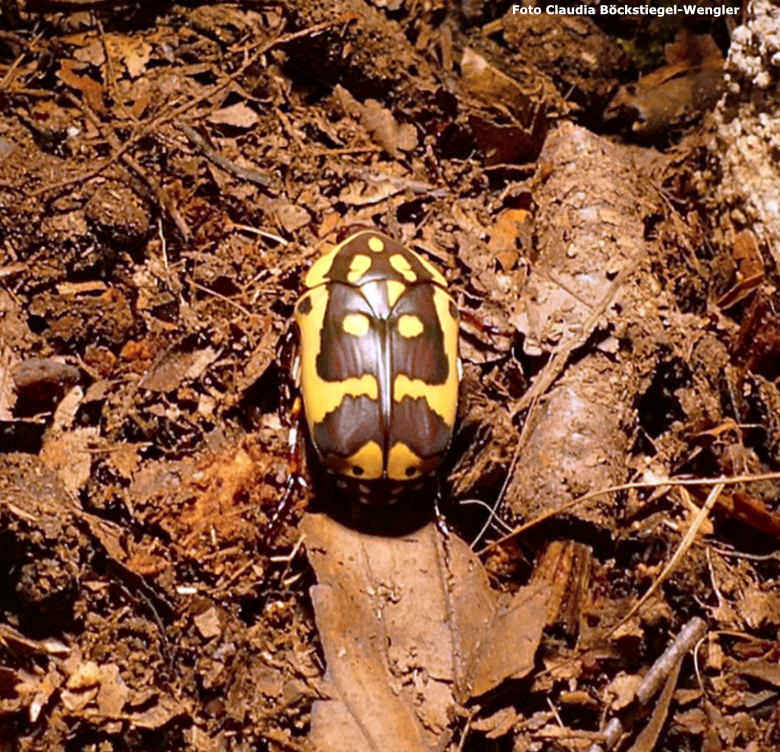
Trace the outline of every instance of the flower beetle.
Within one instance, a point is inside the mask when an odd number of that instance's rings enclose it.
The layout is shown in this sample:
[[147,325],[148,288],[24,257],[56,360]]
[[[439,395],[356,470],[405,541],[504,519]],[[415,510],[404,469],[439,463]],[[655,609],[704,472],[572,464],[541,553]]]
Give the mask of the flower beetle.
[[391,504],[432,477],[447,452],[455,424],[461,368],[458,352],[459,315],[457,307],[447,290],[445,278],[431,263],[399,242],[372,228],[355,230],[314,263],[303,279],[304,290],[293,311],[299,348],[292,374],[300,392],[310,446],[316,464],[341,492],[366,504]]

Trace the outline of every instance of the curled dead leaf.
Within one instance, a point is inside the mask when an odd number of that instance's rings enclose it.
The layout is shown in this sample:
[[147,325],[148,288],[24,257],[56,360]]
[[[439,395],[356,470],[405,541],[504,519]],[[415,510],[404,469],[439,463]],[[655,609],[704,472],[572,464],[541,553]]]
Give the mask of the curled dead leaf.
[[258,121],[258,114],[242,101],[211,113],[208,117],[209,122],[220,125],[226,125],[238,128],[249,128],[255,125]]
[[344,111],[361,122],[366,129],[379,144],[392,156],[398,156],[399,151],[405,152],[413,150],[417,145],[418,141],[416,129],[413,125],[408,123],[400,124],[389,110],[373,99],[368,99],[362,104],[358,101],[343,87],[339,85],[335,89],[335,93]]

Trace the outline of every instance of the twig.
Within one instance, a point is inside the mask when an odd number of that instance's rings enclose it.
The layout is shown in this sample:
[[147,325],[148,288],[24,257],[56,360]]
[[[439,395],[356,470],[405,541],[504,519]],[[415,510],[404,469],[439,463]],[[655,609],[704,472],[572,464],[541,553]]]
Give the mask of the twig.
[[548,705],[560,728],[565,728],[561,718],[557,710],[549,696],[546,699]]
[[[27,45],[27,49],[23,52],[22,51],[8,68],[0,83],[0,91],[6,89],[13,81],[13,75],[23,60],[26,54],[35,52],[34,48],[36,44],[43,36],[43,32],[38,32],[29,44],[21,38],[14,35],[15,40],[21,42],[21,44]],[[36,28],[39,26],[36,23]]]
[[694,518],[688,530],[681,541],[677,549],[658,577],[646,592],[612,631],[613,632],[621,625],[628,621],[657,589],[676,566],[690,546],[712,507],[726,484],[721,482],[714,486],[699,512]]
[[270,181],[258,171],[253,169],[239,166],[221,154],[208,144],[208,143],[193,127],[186,125],[179,125],[180,129],[195,146],[211,161],[219,167],[232,174],[237,178],[249,181],[264,187],[270,186]]
[[[706,623],[700,617],[693,617],[682,629],[674,640],[654,663],[645,676],[633,697],[639,705],[646,705],[658,691],[663,683],[667,682],[663,694],[651,719],[639,735],[630,750],[645,750],[652,747],[652,740],[658,733],[668,711],[668,705],[678,677],[682,659],[694,646],[698,647],[706,632]],[[603,728],[604,741],[603,745],[592,745],[587,752],[604,752],[615,747],[624,730],[621,720],[614,716]]]
[[628,752],[653,752],[667,718],[673,696],[678,680],[682,662],[682,657],[670,666],[670,672],[665,682],[663,690],[655,704],[649,719],[642,728]]
[[513,417],[545,393],[549,387],[558,377],[563,370],[572,352],[578,347],[586,342],[597,325],[599,320],[612,302],[617,292],[628,276],[636,270],[642,259],[638,257],[625,265],[618,274],[599,303],[595,307],[584,324],[580,334],[560,344],[552,358],[544,367],[532,386],[519,401],[513,412]]
[[243,224],[233,223],[231,226],[235,229],[240,230],[266,238],[274,241],[284,246],[290,245],[288,241],[278,235],[262,229]]
[[73,184],[85,182],[95,177],[108,167],[118,161],[133,144],[135,140],[132,137],[122,145],[119,150],[115,151],[110,157],[93,169],[80,174],[49,185],[44,186],[27,194],[31,197],[36,197],[51,192],[59,190]]
[[607,723],[602,732],[604,736],[603,746],[598,744],[594,744],[589,747],[587,752],[602,752],[613,748],[617,743],[624,730],[621,722],[616,716]]
[[250,318],[258,318],[257,314],[254,314],[239,304],[227,297],[209,288],[199,284],[193,280],[189,280],[189,283],[194,287],[221,300],[234,307],[246,316]]
[[[185,240],[189,240],[191,236],[189,228],[167,193],[159,182],[145,171],[137,161],[128,154],[122,154],[121,159],[129,167],[150,187],[158,202],[169,215],[176,225]],[[76,105],[103,135],[111,146],[115,153],[121,150],[122,145],[112,127],[103,123],[86,102],[82,102],[76,97],[68,93],[67,98]]]
[[[491,513],[476,537],[471,544],[472,550],[476,546],[488,529],[495,515],[497,514],[504,496],[512,477],[514,470],[522,449],[525,445],[532,429],[536,424],[536,409],[537,401],[535,400],[531,405],[519,437],[505,478],[496,500],[491,509]],[[511,536],[515,534],[514,530],[506,535]]]
[[472,709],[468,717],[461,736],[458,747],[458,752],[463,752],[465,745],[466,740],[470,732],[473,719],[477,711],[476,709]]
[[685,625],[675,639],[655,662],[645,676],[636,692],[636,698],[639,703],[644,705],[654,696],[680,659],[704,636],[707,626],[703,619],[699,617],[693,617]]
[[[492,517],[495,516],[494,507],[479,499],[462,499],[457,502],[459,506],[474,505],[483,507]],[[495,521],[497,525],[504,529],[505,532],[509,532],[511,529],[508,524],[496,516]],[[476,542],[476,540],[471,545],[472,549]]]
[[126,117],[136,123],[138,123],[138,119],[130,112],[121,99],[117,80],[105,34],[104,28],[102,22],[95,13],[92,13],[93,21],[96,25],[98,29],[104,53],[106,65],[107,79],[109,83],[109,94],[120,108]]
[[774,551],[768,554],[763,555],[755,554],[751,554],[743,552],[721,548],[717,546],[711,545],[710,547],[718,553],[724,556],[729,556],[737,558],[742,558],[750,560],[763,561],[774,559],[780,560],[780,551]]
[[730,485],[747,482],[754,482],[780,479],[780,472],[762,474],[712,478],[678,479],[660,479],[652,481],[638,481],[609,487],[588,493],[571,500],[556,509],[548,511],[528,522],[515,528],[509,533],[484,547],[475,553],[480,555],[534,526],[571,508],[585,501],[608,494],[626,490],[644,488],[653,488],[661,486],[680,486],[711,485],[717,484]]
[[355,14],[345,14],[336,19],[316,24],[305,29],[279,36],[265,43],[243,62],[237,70],[223,81],[214,85],[205,92],[201,94],[193,100],[185,103],[165,115],[161,115],[149,126],[154,128],[177,119],[192,108],[216,95],[230,85],[264,54],[275,47],[279,46],[306,36],[312,36],[331,27],[350,22],[356,19]]

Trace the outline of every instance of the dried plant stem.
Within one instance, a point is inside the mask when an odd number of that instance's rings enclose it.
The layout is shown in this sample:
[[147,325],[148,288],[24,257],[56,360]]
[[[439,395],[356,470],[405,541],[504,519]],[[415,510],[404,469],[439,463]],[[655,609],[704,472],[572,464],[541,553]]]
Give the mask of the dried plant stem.
[[733,485],[739,483],[754,482],[770,480],[780,480],[780,472],[773,472],[761,474],[732,476],[723,476],[715,478],[660,479],[656,481],[637,481],[608,487],[582,495],[515,528],[509,533],[484,547],[475,553],[480,555],[520,534],[530,528],[544,521],[591,499],[612,493],[631,489],[652,488],[671,486],[696,486],[721,484],[726,485]]
[[704,636],[707,626],[703,619],[699,617],[692,617],[686,624],[674,640],[654,663],[645,676],[636,693],[636,698],[640,704],[646,704],[656,693],[674,667],[686,653],[690,651],[699,640]]
[[646,592],[612,631],[614,631],[636,614],[641,607],[656,590],[677,565],[689,548],[712,507],[725,486],[724,482],[719,482],[713,487],[704,504],[695,517],[674,554],[666,565],[661,573]]

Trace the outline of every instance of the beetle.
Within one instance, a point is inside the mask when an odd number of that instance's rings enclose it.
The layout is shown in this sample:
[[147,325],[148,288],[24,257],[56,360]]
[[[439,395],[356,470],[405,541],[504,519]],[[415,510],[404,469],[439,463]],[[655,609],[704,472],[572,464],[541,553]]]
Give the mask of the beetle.
[[454,429],[462,367],[458,353],[459,313],[441,272],[426,259],[380,231],[363,227],[351,232],[329,252],[315,261],[303,279],[304,291],[293,309],[298,351],[292,374],[299,391],[310,447],[317,465],[342,493],[370,505],[391,505],[432,478],[447,453]]

